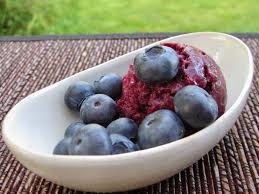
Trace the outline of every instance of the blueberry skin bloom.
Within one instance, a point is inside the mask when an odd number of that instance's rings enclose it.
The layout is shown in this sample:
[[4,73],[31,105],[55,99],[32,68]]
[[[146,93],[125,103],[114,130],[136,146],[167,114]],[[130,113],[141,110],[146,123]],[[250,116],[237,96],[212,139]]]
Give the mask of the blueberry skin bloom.
[[83,122],[87,124],[90,123],[96,123],[101,125],[106,126],[111,122],[117,117],[117,108],[116,104],[114,100],[108,96],[103,94],[95,94],[86,99],[83,103],[80,110],[80,117],[83,121]]
[[81,81],[79,81],[69,86],[65,93],[64,100],[64,101],[68,108],[74,111],[79,111],[82,103],[87,97],[94,94],[94,89],[89,83]]
[[196,129],[200,129],[205,127],[207,126],[214,121],[215,121],[218,115],[218,106],[215,100],[214,99],[208,92],[201,88],[197,86],[193,85],[189,85],[184,87],[176,93],[176,94],[173,99],[176,113],[181,117],[183,121],[184,121],[192,127]]
[[119,118],[119,119],[112,121],[107,127],[108,133],[111,134],[119,134],[124,136],[130,139],[133,139],[137,137],[138,130],[138,126],[137,125],[132,119],[126,118]]
[[134,65],[137,75],[138,79],[142,80],[147,83],[152,83],[169,81],[173,79],[176,75],[178,71],[179,67],[179,58],[176,52],[171,48],[164,46],[157,45],[148,49],[146,49],[144,53],[141,53],[136,56],[134,60]]
[[94,87],[96,94],[105,94],[109,96],[114,99],[116,99],[121,96],[122,90],[122,78],[118,75],[114,73],[110,73],[105,75],[101,77],[100,78],[100,79],[96,81],[94,81]]
[[69,147],[71,143],[71,139],[69,138],[65,138],[61,140],[55,147],[53,151],[53,154],[56,155],[69,155]]
[[72,137],[78,130],[84,126],[85,126],[85,124],[81,122],[73,122],[75,123],[71,123],[66,129],[64,136],[66,138]]
[[182,122],[178,116],[173,112],[170,110],[165,109],[161,109],[161,110],[156,111],[146,116],[139,126],[138,139],[138,145],[139,145],[141,149],[146,149],[154,147],[175,141],[181,139],[184,135],[185,131],[184,126]]
[[111,134],[110,136],[112,144],[113,149],[112,154],[120,154],[130,152],[136,151],[138,150],[138,146],[136,145],[126,137],[119,134]]
[[69,148],[69,153],[72,155],[108,155],[112,153],[112,146],[110,138],[106,130],[103,126],[96,124],[88,124],[78,130],[74,136],[72,138],[71,145]]

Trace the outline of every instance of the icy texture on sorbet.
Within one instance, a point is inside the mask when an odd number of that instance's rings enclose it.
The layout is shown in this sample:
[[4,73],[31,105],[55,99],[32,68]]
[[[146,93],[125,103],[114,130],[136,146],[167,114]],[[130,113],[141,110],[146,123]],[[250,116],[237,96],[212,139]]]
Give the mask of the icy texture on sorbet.
[[143,120],[146,115],[160,109],[165,109],[163,108],[174,110],[173,101],[173,97],[178,90],[187,85],[197,85],[203,88],[215,98],[219,108],[219,116],[223,114],[225,110],[226,94],[226,86],[224,78],[220,69],[217,65],[214,60],[202,51],[189,45],[182,45],[174,43],[166,43],[162,45],[173,48],[177,53],[180,59],[180,68],[175,78],[169,82],[156,84],[148,84],[138,79],[133,65],[130,65],[128,72],[123,78],[122,95],[120,99],[118,99],[117,103],[121,115],[132,119],[139,123]]

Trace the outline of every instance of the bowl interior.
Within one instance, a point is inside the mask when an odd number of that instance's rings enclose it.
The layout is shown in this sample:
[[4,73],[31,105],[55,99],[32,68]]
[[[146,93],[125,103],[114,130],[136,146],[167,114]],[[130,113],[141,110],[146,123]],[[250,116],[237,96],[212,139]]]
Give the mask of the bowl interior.
[[[8,137],[16,144],[32,152],[51,153],[57,142],[63,137],[65,128],[72,122],[79,120],[79,114],[72,112],[66,108],[63,100],[63,96],[66,89],[71,83],[80,80],[87,81],[91,83],[102,75],[108,72],[115,72],[122,75],[126,73],[129,65],[133,63],[133,58],[141,49],[127,54],[118,58],[112,60],[93,68],[83,71],[57,83],[41,90],[29,96],[16,105],[8,115],[8,133]],[[227,88],[227,102],[226,111],[234,104],[241,92],[249,75],[250,65],[249,53],[244,45],[237,39],[227,35],[218,33],[195,33],[170,38],[160,42],[175,42],[189,44],[194,46],[204,51],[214,59],[220,67],[226,80]]]

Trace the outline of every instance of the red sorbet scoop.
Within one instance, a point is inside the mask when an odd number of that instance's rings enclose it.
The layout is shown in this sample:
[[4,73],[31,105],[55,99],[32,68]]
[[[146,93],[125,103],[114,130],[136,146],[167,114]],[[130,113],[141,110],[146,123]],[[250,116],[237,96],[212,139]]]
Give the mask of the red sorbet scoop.
[[123,78],[122,87],[122,95],[120,99],[118,99],[117,104],[121,115],[132,119],[139,123],[143,120],[146,115],[160,109],[169,109],[174,110],[173,101],[173,97],[178,90],[187,85],[197,85],[205,90],[214,97],[218,105],[219,111],[219,116],[223,114],[225,110],[226,96],[226,86],[224,78],[220,69],[214,60],[202,51],[196,48],[191,46],[172,43],[166,43],[162,45],[173,48],[177,53],[180,59],[180,68],[175,78],[169,82],[154,84],[148,84],[138,79],[135,71],[133,65],[130,65],[128,72]]

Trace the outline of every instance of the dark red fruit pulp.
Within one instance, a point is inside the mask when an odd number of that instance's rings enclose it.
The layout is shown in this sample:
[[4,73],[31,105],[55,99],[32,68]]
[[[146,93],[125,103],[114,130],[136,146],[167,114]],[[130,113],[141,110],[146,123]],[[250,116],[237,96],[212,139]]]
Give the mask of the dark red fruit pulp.
[[177,53],[180,59],[180,68],[175,78],[169,82],[156,84],[147,84],[137,78],[133,65],[130,65],[128,72],[123,78],[122,89],[122,96],[117,102],[121,115],[132,119],[139,123],[143,120],[146,115],[160,109],[169,109],[174,110],[173,101],[173,97],[178,90],[187,85],[197,85],[203,88],[215,98],[219,108],[219,116],[223,114],[225,109],[226,93],[226,86],[224,78],[220,69],[212,58],[200,50],[191,46],[172,43],[166,43],[162,45],[173,48]]

